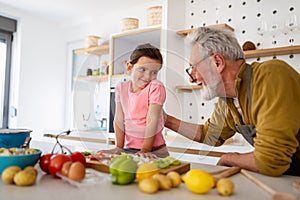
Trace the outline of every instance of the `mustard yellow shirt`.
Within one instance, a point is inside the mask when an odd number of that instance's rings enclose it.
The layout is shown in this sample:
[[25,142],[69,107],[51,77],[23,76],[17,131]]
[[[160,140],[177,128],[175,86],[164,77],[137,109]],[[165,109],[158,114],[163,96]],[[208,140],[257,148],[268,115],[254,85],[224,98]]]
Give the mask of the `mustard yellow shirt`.
[[300,160],[300,149],[299,145],[300,139],[300,74],[282,60],[271,60],[261,63],[255,62],[251,64],[253,70],[251,83],[252,109],[251,111],[248,101],[246,85],[246,64],[243,64],[236,78],[236,91],[240,106],[242,110],[244,119],[240,117],[232,103],[232,99],[220,99],[216,105],[213,113],[210,119],[203,125],[201,125],[202,131],[201,142],[214,146],[222,145],[224,141],[232,136],[237,132],[235,125],[241,125],[243,120],[245,124],[253,124],[256,128],[256,136],[254,139],[254,156],[256,165],[262,174],[273,176],[278,176],[284,173],[290,166],[291,160],[294,153]]

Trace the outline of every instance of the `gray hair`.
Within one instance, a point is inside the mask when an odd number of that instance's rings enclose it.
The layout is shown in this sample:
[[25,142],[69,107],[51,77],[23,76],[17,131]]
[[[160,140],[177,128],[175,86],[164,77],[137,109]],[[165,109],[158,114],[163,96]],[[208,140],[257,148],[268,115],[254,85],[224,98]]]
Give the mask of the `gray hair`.
[[203,55],[201,56],[205,57],[217,52],[221,54],[227,59],[232,60],[237,60],[246,58],[241,47],[238,41],[234,35],[233,32],[225,28],[220,28],[210,27],[212,28],[205,27],[201,27],[196,30],[192,32],[187,36],[186,41],[188,44],[193,45],[197,43],[198,43],[201,49],[200,49]]

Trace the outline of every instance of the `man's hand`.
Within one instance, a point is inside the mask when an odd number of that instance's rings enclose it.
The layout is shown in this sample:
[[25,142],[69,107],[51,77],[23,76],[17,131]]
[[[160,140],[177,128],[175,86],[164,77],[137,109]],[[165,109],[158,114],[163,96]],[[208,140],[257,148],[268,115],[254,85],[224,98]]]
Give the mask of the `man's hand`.
[[226,166],[238,166],[244,169],[250,170],[255,172],[259,172],[259,171],[255,163],[254,155],[253,152],[247,153],[243,153],[243,154],[234,152],[236,153],[227,153],[221,156],[219,161],[218,161],[217,165]]
[[236,157],[238,157],[239,153],[227,153],[221,156],[219,161],[218,161],[217,165],[224,166],[234,166],[233,159]]

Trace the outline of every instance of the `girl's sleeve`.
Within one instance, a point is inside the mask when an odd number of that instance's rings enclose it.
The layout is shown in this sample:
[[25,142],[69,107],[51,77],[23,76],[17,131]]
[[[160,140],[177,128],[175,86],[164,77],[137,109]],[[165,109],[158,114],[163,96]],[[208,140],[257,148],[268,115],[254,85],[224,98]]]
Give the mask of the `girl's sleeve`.
[[164,86],[161,82],[157,80],[152,80],[150,84],[151,84],[149,94],[150,92],[149,99],[149,103],[163,105],[166,99],[166,91]]

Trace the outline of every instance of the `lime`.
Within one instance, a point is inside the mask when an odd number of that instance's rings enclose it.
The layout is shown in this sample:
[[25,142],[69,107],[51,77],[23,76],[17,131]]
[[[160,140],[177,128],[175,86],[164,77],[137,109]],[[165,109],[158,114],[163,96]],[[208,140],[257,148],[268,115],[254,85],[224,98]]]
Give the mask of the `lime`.
[[195,193],[200,194],[204,194],[208,192],[214,185],[214,178],[210,174],[203,170],[197,169],[193,169],[189,171],[182,177],[182,178],[186,185],[189,190]]

